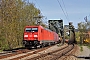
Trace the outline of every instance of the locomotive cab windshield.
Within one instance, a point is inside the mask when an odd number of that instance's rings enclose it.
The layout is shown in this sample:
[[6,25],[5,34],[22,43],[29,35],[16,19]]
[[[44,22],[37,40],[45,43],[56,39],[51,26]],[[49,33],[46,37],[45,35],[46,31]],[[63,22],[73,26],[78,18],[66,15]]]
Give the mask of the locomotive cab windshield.
[[38,28],[26,28],[25,31],[28,32],[38,32]]

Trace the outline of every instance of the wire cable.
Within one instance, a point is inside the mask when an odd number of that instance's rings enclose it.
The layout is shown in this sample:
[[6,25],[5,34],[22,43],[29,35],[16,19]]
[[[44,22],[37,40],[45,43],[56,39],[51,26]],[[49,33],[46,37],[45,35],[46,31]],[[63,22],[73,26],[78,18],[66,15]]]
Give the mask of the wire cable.
[[66,13],[67,18],[70,22],[69,18],[68,13],[65,6],[64,1],[62,0]]
[[68,22],[69,22],[69,21],[66,14],[65,13],[59,0],[56,1],[60,4],[59,5],[63,12]]
[[[45,20],[46,20],[45,23],[47,24],[48,22],[47,22],[47,17],[44,14],[42,14],[43,13],[43,11],[38,3],[37,0],[34,0],[37,4],[40,10],[42,12],[39,14],[44,15],[43,17],[45,17]],[[44,19],[44,18],[43,19]]]
[[[36,0],[35,1],[39,7],[40,10],[42,11],[41,7],[40,6],[37,2]],[[42,16],[42,12],[41,13]]]

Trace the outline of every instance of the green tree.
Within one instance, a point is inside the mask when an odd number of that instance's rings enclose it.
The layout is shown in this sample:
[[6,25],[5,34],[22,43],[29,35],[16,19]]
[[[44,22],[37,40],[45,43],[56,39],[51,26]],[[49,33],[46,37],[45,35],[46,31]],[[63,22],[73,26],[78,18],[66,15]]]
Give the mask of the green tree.
[[23,44],[21,44],[23,39],[23,35],[24,27],[27,25],[35,25],[35,22],[38,20],[36,20],[32,17],[38,16],[40,14],[40,10],[36,8],[34,4],[32,3],[28,3],[23,0],[0,0],[0,48],[3,49],[9,49],[21,46]]
[[80,44],[82,44],[84,39],[84,33],[86,33],[86,30],[87,26],[85,22],[82,22],[78,23],[78,29],[80,33]]

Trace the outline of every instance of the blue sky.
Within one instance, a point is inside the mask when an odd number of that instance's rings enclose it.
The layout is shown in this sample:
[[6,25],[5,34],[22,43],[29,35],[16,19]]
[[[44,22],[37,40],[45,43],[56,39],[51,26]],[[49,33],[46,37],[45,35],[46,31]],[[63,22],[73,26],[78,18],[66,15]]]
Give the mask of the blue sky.
[[[76,28],[77,28],[77,24],[80,22],[85,22],[84,17],[88,16],[87,17],[89,21],[90,19],[90,0],[59,0],[60,3],[67,17],[67,19],[65,16],[57,0],[29,0],[29,1],[34,3],[36,7],[40,9],[41,11],[43,16],[47,17],[47,19],[43,19],[46,21],[50,19],[63,19],[64,21],[64,25],[68,24],[69,22],[73,22],[73,24],[75,27]],[[64,1],[64,5],[63,3]]]

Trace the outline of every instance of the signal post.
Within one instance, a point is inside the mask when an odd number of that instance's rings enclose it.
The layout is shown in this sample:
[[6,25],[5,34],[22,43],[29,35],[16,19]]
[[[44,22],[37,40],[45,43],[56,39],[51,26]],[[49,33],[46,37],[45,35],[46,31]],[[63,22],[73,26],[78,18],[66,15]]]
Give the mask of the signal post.
[[74,32],[75,29],[73,25],[72,26],[72,22],[69,22],[69,42],[67,43],[72,44],[76,43],[75,34],[75,30]]

